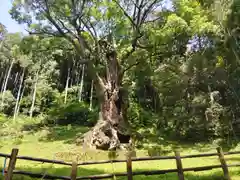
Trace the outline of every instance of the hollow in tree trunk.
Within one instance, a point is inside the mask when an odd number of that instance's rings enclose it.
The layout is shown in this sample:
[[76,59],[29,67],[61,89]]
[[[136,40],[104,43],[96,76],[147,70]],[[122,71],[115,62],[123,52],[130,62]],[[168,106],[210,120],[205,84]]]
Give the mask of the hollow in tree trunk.
[[102,77],[98,76],[98,84],[96,86],[100,103],[100,108],[99,119],[97,123],[90,132],[85,135],[84,143],[86,143],[91,147],[104,150],[111,150],[116,149],[120,147],[121,143],[128,143],[130,139],[130,134],[128,122],[126,117],[127,103],[126,93],[124,93],[124,89],[121,88],[122,82],[122,78],[120,66],[119,67],[116,51],[107,54],[106,58],[107,60],[106,72],[106,76]]

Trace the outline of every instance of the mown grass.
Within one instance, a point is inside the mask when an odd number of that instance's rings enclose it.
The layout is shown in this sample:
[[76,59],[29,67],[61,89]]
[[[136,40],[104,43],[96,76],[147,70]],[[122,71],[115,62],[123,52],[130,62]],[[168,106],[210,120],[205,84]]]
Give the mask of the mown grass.
[[[19,148],[19,155],[24,155],[28,156],[45,158],[62,160],[71,162],[72,160],[76,160],[77,157],[79,161],[100,160],[104,160],[108,159],[108,152],[90,150],[80,146],[76,146],[74,142],[76,136],[81,134],[87,131],[87,127],[69,126],[41,127],[35,128],[30,128],[26,130],[26,123],[21,125],[22,120],[20,119],[16,124],[10,122],[10,121],[4,124],[0,130],[1,136],[0,140],[1,144],[0,153],[10,153],[12,148]],[[36,172],[41,172],[49,174],[69,176],[70,175],[71,167],[69,167],[58,165],[33,162],[22,160],[17,161],[16,169],[20,170]],[[83,176],[107,173],[126,172],[126,163],[116,163],[114,164],[107,164],[82,166],[78,168],[78,176]],[[155,161],[133,162],[133,171],[167,169],[172,168],[176,168],[175,160],[162,160],[160,161]],[[217,169],[213,170],[200,172],[189,172],[185,173],[185,180],[219,180],[223,179],[223,174],[221,169]],[[215,152],[215,146],[199,144],[190,145],[177,145],[181,152],[181,154],[193,154],[207,152]],[[219,161],[217,157],[207,157],[203,158],[183,159],[183,168],[192,167],[196,167],[219,164]],[[171,173],[165,175],[143,176],[135,176],[134,179],[141,180],[153,180],[157,179],[170,180],[177,180],[177,173]],[[233,180],[240,180],[240,168],[230,168],[231,176]],[[239,163],[240,161],[240,155],[232,155],[226,157],[228,164]],[[173,155],[171,148],[176,147],[175,143],[173,147],[172,144],[165,144],[161,147],[170,151],[167,155]],[[137,157],[149,156],[146,151],[137,151]],[[25,176],[14,175],[14,179],[21,180],[32,179]],[[125,158],[125,152],[120,151],[117,158],[121,159]],[[37,121],[25,120],[24,121],[30,124],[38,124]],[[2,166],[4,159],[0,157],[0,166]],[[127,179],[123,177],[115,178],[121,180]],[[239,146],[231,150],[240,150]],[[166,155],[165,153],[161,155]]]

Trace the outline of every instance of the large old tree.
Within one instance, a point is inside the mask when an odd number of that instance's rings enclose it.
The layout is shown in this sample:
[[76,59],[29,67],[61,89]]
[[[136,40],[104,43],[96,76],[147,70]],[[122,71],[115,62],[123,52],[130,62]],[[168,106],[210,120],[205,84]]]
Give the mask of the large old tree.
[[114,149],[119,147],[121,142],[129,139],[130,132],[126,115],[127,103],[127,99],[126,88],[123,88],[123,80],[125,72],[140,62],[134,55],[138,49],[144,49],[148,48],[146,44],[140,42],[146,42],[146,38],[145,30],[148,25],[158,19],[155,12],[161,8],[161,0],[24,0],[26,1],[15,0],[11,12],[12,17],[20,23],[27,24],[29,33],[34,34],[61,37],[67,39],[72,45],[74,50],[78,55],[82,62],[87,66],[88,72],[94,80],[97,91],[100,104],[100,113],[99,120],[95,127],[87,135],[86,139],[91,146],[103,149]]

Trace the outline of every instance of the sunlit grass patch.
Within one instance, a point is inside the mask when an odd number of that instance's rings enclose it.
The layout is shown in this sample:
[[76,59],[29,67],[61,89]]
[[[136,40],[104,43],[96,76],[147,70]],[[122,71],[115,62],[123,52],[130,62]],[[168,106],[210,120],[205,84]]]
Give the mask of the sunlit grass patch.
[[[0,152],[10,154],[12,148],[19,148],[19,155],[52,159],[62,160],[70,162],[77,159],[79,162],[86,161],[108,160],[108,152],[86,149],[81,146],[77,146],[74,141],[77,136],[86,132],[89,128],[77,126],[56,126],[54,127],[42,127],[35,131],[27,131],[20,137],[21,143],[17,144],[15,136],[7,135],[1,137],[2,147],[0,148]],[[69,176],[71,171],[71,167],[53,164],[34,162],[22,160],[17,160],[16,170],[21,170],[35,172],[39,172],[57,175]],[[78,176],[97,175],[95,174],[111,173],[126,172],[126,163],[108,163],[110,164],[92,165],[80,166],[78,169]],[[175,160],[155,160],[151,161],[133,162],[133,171],[146,171],[166,169],[176,169],[176,164]],[[185,172],[185,179],[190,180],[219,180],[223,179],[223,174],[221,169],[216,169],[212,170],[199,172]],[[196,154],[206,152],[216,152],[215,146],[199,144],[186,145],[182,146],[179,143],[178,148],[181,154],[181,155]],[[220,164],[217,156],[213,156],[211,157],[184,159],[182,161],[184,168],[206,166]],[[176,180],[178,175],[175,173],[169,173],[171,174],[148,176],[137,176],[133,179],[146,180],[153,180],[157,179]],[[240,168],[230,168],[231,176],[233,180],[240,180]],[[239,155],[226,156],[227,164],[239,163]],[[169,153],[164,153],[161,155],[174,155],[171,143],[164,148],[164,145],[161,145],[161,150],[167,149]],[[149,153],[145,150],[139,150],[135,153],[137,157],[142,157],[149,156]],[[126,159],[126,152],[122,151],[118,151],[116,159]],[[13,179],[32,179],[25,176],[19,176],[15,175]],[[122,180],[127,179],[124,177],[118,177],[117,179]],[[4,158],[0,158],[0,161],[3,165]],[[23,132],[18,129],[18,134]],[[239,150],[238,146],[233,150]]]

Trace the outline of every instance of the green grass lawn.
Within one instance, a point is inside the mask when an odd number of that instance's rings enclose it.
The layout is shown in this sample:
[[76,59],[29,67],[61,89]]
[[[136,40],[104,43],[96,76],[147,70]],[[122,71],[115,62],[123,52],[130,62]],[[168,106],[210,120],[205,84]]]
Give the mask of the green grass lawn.
[[[23,131],[13,125],[1,129],[1,145],[0,152],[10,154],[12,148],[19,148],[19,155],[23,155],[35,157],[54,159],[68,161],[70,162],[78,157],[79,161],[100,160],[105,160],[109,158],[107,152],[84,149],[82,146],[76,146],[74,140],[77,134],[78,135],[88,130],[83,127],[76,127],[64,126],[52,128],[44,128],[41,130],[37,130],[33,128],[27,131]],[[35,172],[41,172],[49,174],[69,176],[72,168],[60,165],[46,164],[21,160],[17,160],[16,169]],[[126,163],[116,163],[113,164],[89,165],[78,167],[78,176],[94,175],[98,174],[120,172],[126,172]],[[163,160],[159,161],[153,161],[133,162],[133,171],[167,169],[172,168],[176,168],[175,160]],[[215,169],[215,170],[196,172],[189,172],[185,173],[185,178],[188,180],[219,180],[223,179],[223,174],[221,169]],[[220,164],[217,157],[207,157],[203,158],[183,159],[183,168],[191,167],[195,167]],[[181,154],[193,154],[207,152],[216,152],[216,147],[207,145],[195,144],[196,145],[179,146]],[[171,173],[165,175],[143,176],[135,176],[134,179],[145,180],[153,180],[157,179],[170,180],[177,180],[177,173]],[[240,180],[240,168],[230,168],[231,176],[233,180]],[[228,164],[236,163],[240,163],[240,155],[225,156]],[[146,151],[137,151],[137,157],[148,156]],[[125,158],[125,152],[118,152],[118,159],[122,159]],[[32,179],[27,177],[23,176],[14,175],[14,179]],[[0,165],[2,168],[4,159],[0,157]],[[171,144],[167,145],[162,148],[171,149]],[[121,180],[127,179],[125,178],[115,178]],[[173,155],[173,152],[166,154],[169,155]],[[240,150],[237,146],[234,150]],[[3,131],[8,133],[4,135]],[[9,132],[14,131],[12,134]]]

